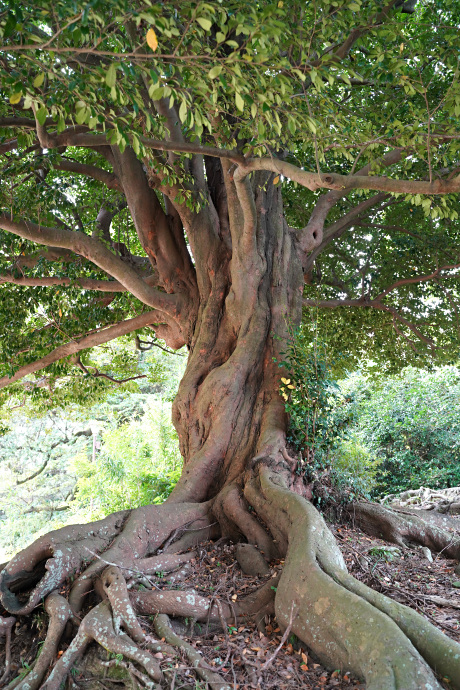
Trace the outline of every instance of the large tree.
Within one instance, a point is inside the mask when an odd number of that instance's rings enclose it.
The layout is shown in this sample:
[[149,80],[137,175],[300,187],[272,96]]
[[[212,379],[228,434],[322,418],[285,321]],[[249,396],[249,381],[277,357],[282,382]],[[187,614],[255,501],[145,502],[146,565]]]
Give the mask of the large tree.
[[[286,558],[279,584],[242,603],[236,613],[246,615],[268,606],[272,595],[279,625],[290,628],[326,665],[354,670],[372,688],[440,688],[435,673],[451,678],[452,687],[460,688],[460,649],[415,612],[378,594],[350,576],[330,531],[310,501],[311,489],[300,479],[286,446],[287,415],[278,387],[286,371],[279,368],[290,332],[300,325],[303,307],[314,307],[333,347],[348,348],[358,357],[368,350],[383,365],[453,356],[458,348],[458,194],[460,190],[458,42],[459,3],[452,0],[403,3],[399,0],[212,2],[129,0],[0,2],[0,152],[2,161],[0,230],[2,386],[7,405],[26,395],[58,401],[106,378],[93,365],[89,349],[130,333],[152,331],[171,348],[188,347],[188,364],[172,409],[184,460],[183,474],[167,503],[118,513],[88,526],[70,526],[41,538],[6,565],[1,577],[2,604],[14,615],[28,615],[44,597],[50,616],[49,637],[26,687],[39,687],[66,620],[75,618],[99,574],[107,598],[85,617],[74,640],[55,667],[45,687],[57,688],[90,639],[138,661],[158,683],[161,675],[154,659],[138,646],[144,638],[127,594],[123,573],[166,570],[188,560],[184,552],[198,539],[222,535],[257,546],[267,559]],[[458,558],[447,516],[430,521],[360,503],[355,509],[366,527],[400,541],[414,540]],[[221,619],[232,615],[227,606],[190,595],[178,606],[177,592],[132,596],[136,610]],[[68,603],[55,591],[74,576]],[[227,687],[206,669],[200,669],[214,687]],[[160,636],[171,636],[160,617]]]

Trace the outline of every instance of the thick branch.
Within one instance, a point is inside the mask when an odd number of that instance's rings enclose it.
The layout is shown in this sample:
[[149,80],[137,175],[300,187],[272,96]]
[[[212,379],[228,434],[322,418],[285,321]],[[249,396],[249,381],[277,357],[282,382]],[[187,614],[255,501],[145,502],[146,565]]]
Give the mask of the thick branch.
[[39,225],[29,221],[14,222],[3,213],[0,217],[0,228],[19,236],[42,245],[69,249],[91,261],[120,282],[124,287],[145,304],[158,309],[172,315],[176,312],[176,297],[162,292],[147,285],[143,279],[138,276],[134,269],[125,263],[106,248],[102,243],[79,232],[74,232],[59,228],[51,228]]
[[384,176],[342,175],[335,173],[315,173],[306,171],[288,162],[272,158],[249,159],[244,166],[246,173],[256,170],[265,170],[282,175],[313,191],[323,188],[341,191],[345,193],[354,189],[364,189],[396,193],[437,195],[455,193],[460,192],[460,176],[447,180],[438,179],[432,182],[420,180],[410,180],[392,179]]
[[328,245],[335,239],[339,238],[343,233],[347,229],[351,226],[356,218],[366,211],[388,198],[388,194],[380,193],[358,204],[350,211],[341,218],[327,227],[323,234],[323,238],[321,242],[308,256],[304,256],[304,260],[303,264],[305,273],[311,270],[314,263],[317,257],[324,249]]
[[119,323],[78,340],[73,341],[57,348],[41,359],[19,368],[12,377],[5,376],[0,379],[0,389],[5,387],[15,382],[28,375],[34,374],[59,360],[86,349],[97,346],[151,324],[158,320],[158,315],[156,311],[150,311],[128,320]]
[[116,175],[115,174],[93,165],[79,163],[79,162],[67,159],[60,159],[62,160],[58,163],[53,164],[53,167],[58,170],[84,175],[101,182],[111,189],[115,189],[121,191],[121,186]]
[[72,279],[64,277],[45,277],[41,278],[21,276],[23,277],[16,277],[11,274],[4,274],[0,276],[0,284],[7,283],[12,283],[17,285],[37,287],[62,286],[69,286],[84,289],[105,292],[125,292],[126,288],[122,284],[117,281],[107,281],[94,279],[82,278]]
[[[323,237],[324,224],[327,216],[332,207],[342,198],[346,196],[346,192],[339,190],[332,190],[319,198],[307,224],[299,233],[300,241],[300,247],[304,253],[308,253],[321,244]],[[368,176],[372,169],[378,166],[388,167],[400,161],[402,157],[408,153],[403,151],[403,149],[395,149],[390,151],[373,163],[369,163],[358,171],[357,175],[364,176]],[[378,202],[378,194],[376,198]]]
[[[256,170],[263,170],[284,176],[313,191],[320,189],[331,189],[345,192],[354,189],[365,189],[395,193],[439,195],[460,192],[460,175],[448,180],[438,179],[434,181],[392,179],[384,176],[344,175],[329,172],[321,173],[306,171],[290,163],[274,158],[254,158],[246,159],[240,154],[232,150],[195,144],[188,142],[167,142],[141,137],[142,142],[146,148],[199,154],[228,159],[243,167],[246,174]],[[65,145],[90,147],[111,145],[104,134],[93,134],[89,133],[75,134],[74,128],[55,136],[51,135],[47,142],[49,148]],[[443,135],[434,135],[431,140],[443,141]]]

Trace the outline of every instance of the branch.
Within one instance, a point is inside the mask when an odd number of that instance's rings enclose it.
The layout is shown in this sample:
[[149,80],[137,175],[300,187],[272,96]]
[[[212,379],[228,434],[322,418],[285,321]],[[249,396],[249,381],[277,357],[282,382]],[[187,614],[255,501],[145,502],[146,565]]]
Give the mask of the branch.
[[[323,239],[313,250],[308,256],[303,257],[304,272],[308,273],[311,269],[315,260],[328,244],[342,235],[345,230],[364,212],[375,206],[388,198],[388,194],[380,193],[372,197],[359,203],[350,211],[341,218],[329,226],[322,233]],[[323,198],[325,199],[328,195],[327,193]]]
[[[342,198],[346,196],[346,192],[339,190],[332,190],[319,198],[307,224],[299,233],[300,241],[300,247],[303,252],[308,253],[321,244],[323,237],[324,224],[327,216],[332,207]],[[372,167],[380,166],[387,167],[400,161],[403,157],[403,149],[398,148],[388,152],[379,159],[373,163],[368,164],[359,170],[357,174],[361,176],[368,176],[371,171]],[[406,156],[409,152],[404,152]]]
[[[158,140],[141,136],[139,139],[146,148],[157,150],[207,155],[220,158],[225,158],[229,159],[235,163],[244,163],[245,159],[243,155],[234,150],[201,145],[185,141],[170,141]],[[97,134],[89,132],[86,127],[72,127],[65,130],[59,134],[55,133],[47,133],[41,132],[42,139],[46,144],[45,148],[58,148],[62,146],[88,147],[90,148],[108,146],[112,146],[107,138],[107,134]],[[82,132],[82,129],[87,130]]]
[[24,377],[35,373],[43,369],[57,361],[64,358],[75,354],[85,349],[92,348],[129,333],[135,330],[143,328],[153,323],[159,319],[156,311],[150,311],[128,320],[120,322],[112,326],[99,331],[93,334],[71,342],[57,348],[41,359],[23,366],[18,369],[11,377],[7,376],[0,378],[0,389],[14,383]]
[[135,339],[136,343],[136,348],[141,352],[151,351],[152,347],[156,347],[160,349],[166,353],[177,356],[184,357],[185,355],[181,353],[175,351],[164,347],[158,343],[153,341],[145,341],[141,340],[139,336],[136,335]]
[[84,373],[93,378],[104,378],[108,380],[117,384],[122,384],[130,381],[135,380],[142,378],[146,378],[146,375],[139,375],[119,380],[115,378],[100,371],[96,368],[94,372],[90,372],[88,368],[81,362],[80,356],[77,356],[74,361],[75,365],[79,367]]
[[265,170],[284,176],[313,191],[324,188],[340,191],[344,194],[354,189],[363,189],[396,193],[436,195],[460,192],[460,175],[450,180],[438,179],[432,182],[421,180],[408,180],[392,179],[385,176],[369,176],[356,174],[346,175],[341,175],[337,173],[326,173],[320,174],[306,171],[288,162],[273,158],[254,158],[246,161],[243,167],[246,174],[256,170]]
[[[35,129],[36,125],[35,120],[31,118],[25,117],[2,117],[0,120],[0,128],[20,128]],[[53,124],[53,120],[49,120],[47,124]]]
[[52,228],[36,224],[30,221],[13,221],[4,214],[0,214],[0,228],[19,236],[42,245],[69,249],[89,260],[117,280],[136,297],[145,304],[169,314],[175,315],[177,311],[177,301],[174,295],[164,293],[146,284],[144,280],[140,278],[134,269],[116,256],[99,241],[89,237],[78,231],[73,232],[60,228]]
[[[420,180],[396,180],[384,176],[342,175],[335,173],[325,173],[309,172],[287,162],[274,158],[252,158],[246,159],[236,151],[184,142],[167,142],[141,137],[140,138],[145,147],[159,150],[192,153],[227,159],[242,167],[241,179],[252,171],[263,170],[284,176],[313,191],[320,189],[330,189],[345,192],[355,189],[364,189],[397,193],[438,195],[460,192],[460,175],[448,180],[438,179],[432,182]],[[97,147],[111,145],[104,134],[93,134],[89,133],[75,134],[73,129],[47,139],[48,148],[67,146]],[[442,143],[443,135],[432,136]]]
[[390,313],[398,320],[416,334],[418,338],[431,347],[434,347],[434,341],[422,334],[418,328],[404,317],[393,307],[383,304],[377,300],[371,300],[367,296],[357,299],[339,299],[323,300],[303,299],[303,305],[308,307],[331,308],[335,308],[344,306],[353,307],[369,307]]
[[80,163],[72,160],[63,158],[59,163],[54,163],[53,165],[54,169],[84,175],[101,182],[111,189],[122,191],[122,189],[117,177],[115,174],[93,165]]
[[12,283],[17,285],[37,287],[60,286],[66,286],[77,287],[83,289],[105,292],[125,292],[126,288],[122,284],[117,281],[107,281],[92,279],[80,278],[76,279],[72,279],[64,277],[46,277],[40,278],[21,276],[23,277],[15,277],[11,274],[4,274],[0,276],[0,285],[4,283]]
[[51,453],[50,455],[49,453],[47,458],[41,467],[35,472],[31,475],[27,477],[24,479],[19,480],[18,478],[16,481],[16,485],[21,485],[33,479],[39,475],[44,471],[48,464],[51,458]]
[[[334,62],[338,62],[344,59],[349,53],[352,47],[357,40],[375,26],[381,24],[388,16],[389,12],[397,2],[399,0],[391,0],[391,2],[379,12],[374,15],[366,26],[357,27],[353,29],[346,39],[333,54]],[[318,61],[318,66],[321,64],[322,60]]]
[[423,282],[433,279],[440,275],[440,273],[449,270],[454,270],[460,268],[460,264],[449,265],[440,267],[430,274],[419,276],[415,276],[410,278],[402,279],[396,282],[387,288],[374,299],[376,300],[380,300],[394,290],[401,286],[411,284]]

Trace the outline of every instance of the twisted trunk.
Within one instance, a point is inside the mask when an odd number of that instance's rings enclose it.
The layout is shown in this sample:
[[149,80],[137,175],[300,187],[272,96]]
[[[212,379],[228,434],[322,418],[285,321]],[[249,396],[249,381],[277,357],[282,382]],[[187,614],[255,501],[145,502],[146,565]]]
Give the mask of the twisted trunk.
[[[250,182],[247,178],[220,187],[222,196],[213,198],[212,212],[205,209],[185,223],[196,261],[207,268],[196,276],[200,296],[192,326],[188,324],[190,356],[174,405],[173,416],[185,462],[182,475],[167,503],[117,514],[89,526],[71,526],[46,535],[12,560],[2,572],[0,586],[3,606],[15,615],[27,615],[43,598],[52,597],[68,577],[78,574],[71,588],[66,621],[77,615],[93,586],[104,600],[89,612],[80,625],[78,633],[42,687],[57,688],[93,638],[109,650],[135,661],[154,682],[161,682],[161,673],[149,650],[165,649],[147,638],[137,622],[136,613],[159,611],[158,632],[171,645],[181,645],[199,674],[213,687],[228,688],[219,676],[202,668],[198,653],[169,631],[167,615],[209,617],[217,622],[234,619],[229,608],[193,594],[133,594],[131,601],[124,580],[162,570],[191,570],[191,555],[183,553],[201,539],[222,535],[254,545],[268,562],[272,557],[285,557],[285,566],[276,591],[274,606],[279,625],[291,628],[326,665],[352,671],[367,681],[368,687],[380,690],[440,688],[434,672],[450,677],[451,687],[460,688],[460,648],[413,611],[370,590],[349,575],[337,545],[321,516],[307,500],[305,486],[296,480],[285,446],[286,416],[278,391],[281,371],[277,363],[285,345],[289,326],[300,322],[303,277],[295,238],[285,223],[280,192],[265,173],[256,173]],[[263,589],[238,605],[237,616],[250,616],[273,607],[273,587]],[[39,688],[46,670],[40,666],[15,688]],[[52,625],[46,649],[55,650],[63,626]],[[217,173],[208,163],[208,179]],[[238,191],[239,204],[230,203]]]

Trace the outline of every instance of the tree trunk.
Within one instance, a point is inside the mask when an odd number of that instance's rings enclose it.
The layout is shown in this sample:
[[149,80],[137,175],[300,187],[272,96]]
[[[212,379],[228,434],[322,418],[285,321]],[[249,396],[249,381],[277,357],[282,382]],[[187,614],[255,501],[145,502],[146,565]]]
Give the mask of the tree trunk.
[[[264,172],[240,183],[240,202],[247,190],[248,208],[231,203],[232,188],[227,187],[228,198],[214,199],[220,250],[209,252],[206,276],[198,276],[200,299],[193,328],[189,328],[189,361],[172,410],[185,463],[182,475],[167,503],[119,513],[88,526],[70,526],[44,536],[9,562],[1,577],[2,604],[14,615],[27,615],[46,596],[50,611],[50,630],[43,653],[52,655],[66,622],[80,612],[85,596],[102,572],[98,591],[105,597],[83,620],[69,649],[60,658],[43,688],[57,688],[92,638],[111,651],[135,660],[156,683],[162,678],[152,654],[138,646],[146,641],[135,613],[157,611],[163,614],[233,620],[229,610],[192,593],[178,604],[177,592],[169,598],[167,592],[129,596],[124,579],[130,574],[190,568],[188,549],[202,539],[220,535],[255,545],[267,561],[280,556],[286,560],[273,603],[280,626],[291,629],[326,666],[353,672],[366,680],[368,688],[413,690],[441,688],[434,672],[450,678],[452,688],[460,688],[460,648],[415,612],[378,594],[350,576],[334,539],[321,516],[306,498],[306,487],[298,479],[286,450],[286,414],[278,390],[283,370],[278,367],[290,327],[300,323],[303,277],[295,239],[284,219],[280,191]],[[268,606],[275,592],[262,588],[259,594],[239,604],[237,615],[249,615]],[[210,222],[209,211],[201,211],[186,230],[191,240]],[[76,573],[68,604],[60,597],[58,606],[51,606],[63,581]],[[163,615],[159,617],[160,636],[172,645],[178,644]],[[200,674],[214,687],[227,687],[217,676],[202,668]],[[39,688],[47,668],[30,677],[28,688]],[[196,667],[196,650],[185,651]],[[207,248],[192,246],[194,256]]]

